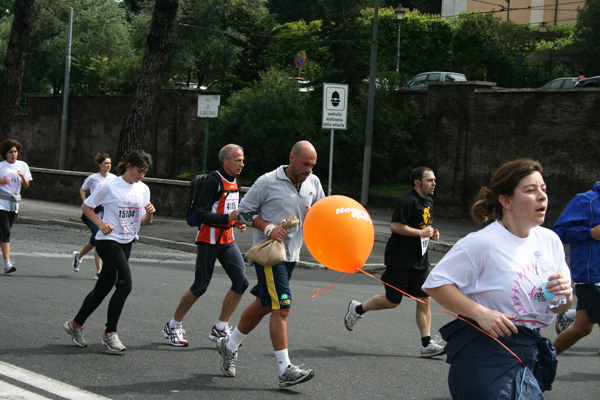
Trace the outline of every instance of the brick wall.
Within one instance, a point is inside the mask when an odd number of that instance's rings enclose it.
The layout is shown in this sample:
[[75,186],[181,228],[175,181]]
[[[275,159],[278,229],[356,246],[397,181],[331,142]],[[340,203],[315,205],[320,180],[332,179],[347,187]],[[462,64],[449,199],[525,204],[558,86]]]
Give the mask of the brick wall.
[[[204,132],[203,120],[197,117],[197,91],[178,89],[163,89],[141,148],[152,154],[154,163],[150,173],[153,177],[164,178],[174,177],[181,173],[202,168]],[[132,100],[132,96],[110,95],[72,95],[69,100],[69,110],[67,134],[66,170],[81,171],[96,171],[93,158],[97,152],[105,152],[115,158],[118,139],[122,124]],[[25,146],[21,159],[36,167],[58,169],[59,159],[63,96],[29,95],[27,113],[16,117],[12,132],[14,136]]]
[[[424,163],[433,168],[438,178],[436,194],[436,214],[442,216],[461,217],[468,215],[474,197],[481,186],[488,184],[491,175],[502,163],[521,157],[538,159],[544,167],[550,202],[547,225],[552,224],[570,199],[577,193],[588,190],[600,176],[600,163],[598,155],[600,148],[600,89],[568,90],[501,89],[488,82],[459,82],[451,84],[432,84],[426,92],[399,92],[398,103],[400,107],[408,102],[416,102],[422,115],[422,147],[425,157]],[[198,90],[163,89],[143,148],[153,155],[154,165],[148,176],[155,178],[173,178],[182,172],[201,169],[203,158],[204,121],[196,117]],[[131,101],[131,96],[72,96],[70,100],[68,132],[67,170],[93,172],[93,156],[100,151],[115,155],[120,128]],[[12,134],[26,146],[20,158],[33,167],[58,169],[62,104],[62,96],[30,96],[28,113],[17,117]],[[42,190],[40,196],[53,191],[53,196],[64,197],[66,201],[78,201],[77,191],[80,179],[61,185],[59,176],[58,187]],[[163,185],[152,193],[164,197],[165,206],[161,207],[167,216],[171,196],[180,196],[181,192],[166,193]]]
[[549,209],[545,225],[550,225],[555,221],[571,198],[577,193],[589,190],[595,181],[600,179],[600,163],[598,155],[600,148],[600,136],[598,130],[600,123],[600,89],[575,90],[500,89],[483,82],[467,82],[453,85],[433,85],[428,89],[426,118],[424,122],[425,148],[425,163],[433,168],[439,180],[436,197],[436,213],[449,216],[468,215],[473,200],[480,187],[488,184],[492,174],[503,163],[517,158],[526,157],[539,160],[544,168],[549,197]]

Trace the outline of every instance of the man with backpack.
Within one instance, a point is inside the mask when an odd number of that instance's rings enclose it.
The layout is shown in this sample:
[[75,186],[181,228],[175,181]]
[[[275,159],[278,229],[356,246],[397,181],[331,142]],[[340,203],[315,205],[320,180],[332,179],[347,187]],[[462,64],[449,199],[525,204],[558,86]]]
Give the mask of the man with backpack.
[[219,156],[220,169],[206,176],[198,178],[192,183],[191,192],[196,198],[192,198],[190,214],[195,218],[188,217],[188,221],[195,219],[200,226],[196,237],[197,253],[194,284],[183,295],[171,321],[165,324],[162,334],[173,346],[184,347],[190,344],[183,336],[182,320],[199,297],[206,292],[212,277],[217,258],[232,281],[232,286],[225,296],[219,318],[209,334],[209,339],[213,341],[230,335],[229,320],[236,308],[249,284],[245,271],[245,264],[241,253],[234,240],[233,227],[237,228],[242,232],[246,229],[246,225],[238,220],[239,185],[236,177],[240,174],[244,164],[244,154],[242,146],[229,144],[220,149]]

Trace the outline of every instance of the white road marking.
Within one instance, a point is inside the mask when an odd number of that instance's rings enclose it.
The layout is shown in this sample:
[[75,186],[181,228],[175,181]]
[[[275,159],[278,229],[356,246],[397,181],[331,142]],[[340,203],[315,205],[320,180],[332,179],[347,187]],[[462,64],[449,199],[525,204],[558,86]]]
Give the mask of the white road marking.
[[[0,374],[53,394],[60,396],[66,399],[79,400],[110,400],[110,399],[84,390],[62,382],[55,380],[49,378],[1,361],[0,362]],[[25,399],[46,399],[32,393],[26,392],[33,397],[22,397]],[[3,399],[4,390],[0,390],[1,394],[0,399]],[[8,397],[8,399],[21,399],[17,396],[15,397]]]
[[0,381],[0,399],[5,400],[50,400],[46,397],[44,397],[28,391],[24,389],[9,384],[4,382]]

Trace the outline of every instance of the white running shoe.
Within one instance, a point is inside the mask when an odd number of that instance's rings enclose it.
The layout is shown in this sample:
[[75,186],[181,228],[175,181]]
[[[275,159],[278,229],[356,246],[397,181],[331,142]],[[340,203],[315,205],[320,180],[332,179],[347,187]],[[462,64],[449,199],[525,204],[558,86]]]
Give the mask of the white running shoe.
[[10,260],[6,260],[5,263],[4,269],[4,273],[11,273],[16,271],[16,269]]
[[436,339],[431,339],[429,344],[425,347],[421,346],[421,357],[429,358],[445,354],[444,346],[437,344],[443,340],[436,335]]
[[87,343],[83,336],[83,327],[79,327],[75,326],[73,320],[69,320],[64,323],[63,326],[65,330],[72,338],[73,343],[79,347],[86,347]]
[[566,313],[567,312],[563,312],[558,314],[556,319],[555,326],[556,333],[559,334],[573,324],[574,320],[574,318],[569,318]]
[[209,335],[209,339],[212,341],[216,342],[219,338],[223,337],[227,337],[231,336],[231,329],[228,325],[224,330],[217,330],[216,326],[217,325],[213,326]]
[[79,257],[79,252],[75,251],[73,251],[72,256],[72,266],[75,272],[79,272],[79,267],[81,263],[81,259]]
[[126,347],[122,343],[119,338],[117,332],[113,332],[102,335],[102,344],[108,348],[112,352],[122,352],[126,351]]
[[182,324],[172,329],[169,327],[169,323],[166,323],[162,331],[163,337],[167,338],[173,346],[184,347],[188,346],[189,342],[185,339],[184,339],[183,335],[186,331],[182,328]]
[[220,368],[222,372],[225,376],[231,377],[235,377],[236,371],[236,364],[238,355],[238,351],[232,352],[227,347],[227,343],[230,337],[222,337],[217,340],[216,345],[218,352],[221,356]]
[[357,301],[353,300],[349,302],[347,314],[346,314],[344,319],[346,328],[348,331],[352,331],[354,329],[354,325],[358,322],[359,319],[363,318],[363,315],[358,314],[356,311],[356,307],[361,304]]
[[279,376],[279,388],[285,388],[294,385],[306,382],[314,377],[314,371],[311,369],[305,370],[301,369],[297,366],[290,364],[282,375]]

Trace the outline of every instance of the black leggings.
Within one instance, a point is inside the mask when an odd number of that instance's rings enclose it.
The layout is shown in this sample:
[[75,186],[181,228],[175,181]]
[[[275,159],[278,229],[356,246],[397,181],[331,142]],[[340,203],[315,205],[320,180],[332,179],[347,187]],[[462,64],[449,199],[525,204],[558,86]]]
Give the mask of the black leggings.
[[17,216],[17,213],[12,211],[0,210],[0,242],[5,243],[10,243],[11,229],[13,224]]
[[102,271],[96,284],[92,291],[86,296],[80,309],[74,320],[78,325],[83,326],[88,317],[94,312],[104,299],[111,292],[113,285],[116,289],[110,300],[108,307],[106,327],[105,333],[117,332],[117,325],[126,300],[132,289],[132,280],[130,268],[128,262],[130,256],[132,243],[122,244],[112,240],[98,240],[96,243],[96,249],[100,257],[103,261],[103,266]]

